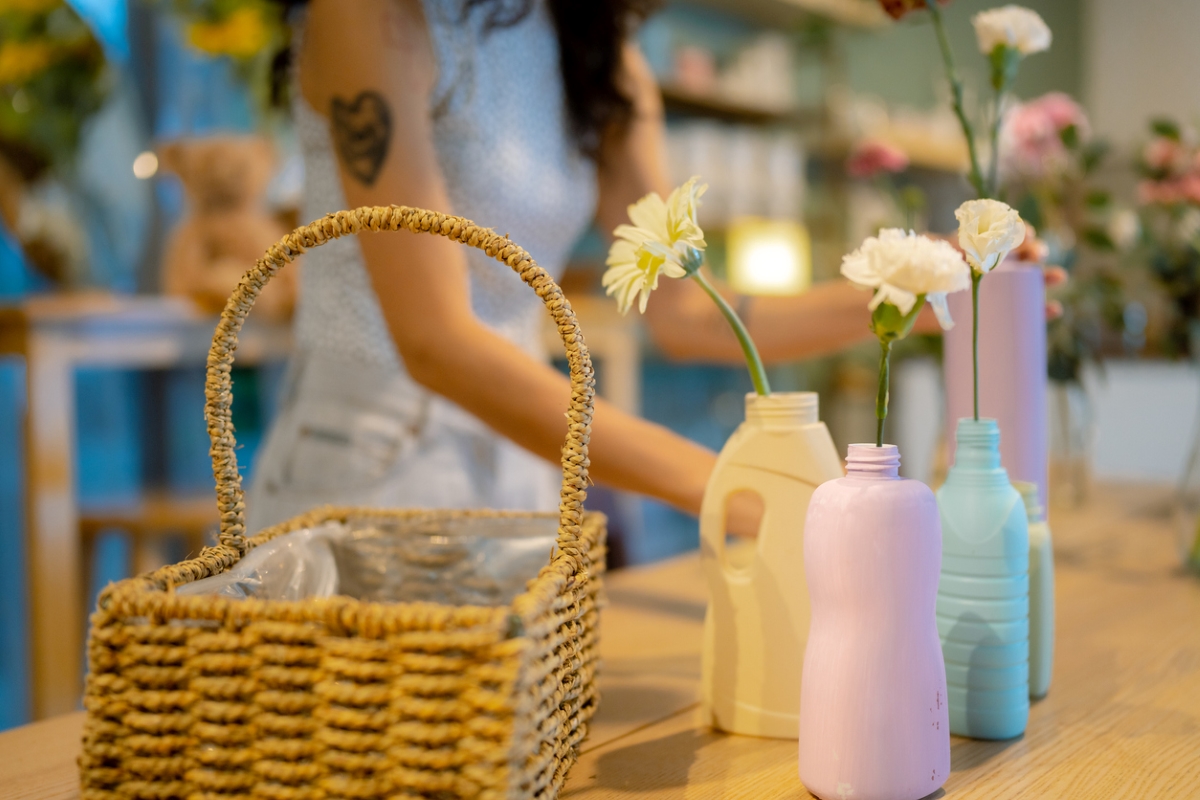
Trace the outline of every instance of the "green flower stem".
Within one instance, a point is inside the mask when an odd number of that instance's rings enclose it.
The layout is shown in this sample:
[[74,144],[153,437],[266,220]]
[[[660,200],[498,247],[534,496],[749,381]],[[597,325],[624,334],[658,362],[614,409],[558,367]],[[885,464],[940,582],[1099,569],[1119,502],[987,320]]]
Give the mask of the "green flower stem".
[[758,352],[743,323],[734,310],[707,279],[702,271],[698,269],[690,274],[716,304],[730,325],[742,348],[756,393],[761,396],[769,396],[771,392],[765,369]]
[[966,115],[963,104],[963,84],[956,71],[951,50],[942,19],[936,0],[926,0],[926,6],[930,11],[942,56],[948,80],[952,90],[954,109],[967,140],[970,162],[970,180],[980,198],[990,197],[981,172],[972,126]]
[[1007,87],[1005,86],[995,90],[993,117],[990,135],[991,155],[988,179],[988,185],[990,196],[995,197],[999,195],[998,169],[999,165],[999,139],[1002,117],[1002,103]]
[[882,448],[884,425],[886,417],[889,397],[890,365],[890,353],[893,342],[908,336],[914,327],[916,320],[926,301],[926,294],[916,295],[915,301],[908,313],[901,313],[898,307],[889,302],[881,302],[872,312],[870,329],[879,340],[881,349],[879,384],[876,407],[877,427],[877,446]]
[[974,421],[980,420],[979,404],[979,373],[978,350],[979,326],[979,293],[980,285],[983,275],[972,268],[972,345]]
[[890,353],[892,342],[890,338],[880,338],[880,345],[881,350],[880,359],[879,382],[876,407],[877,427],[876,443],[877,447],[882,447],[883,441],[884,424],[887,414],[889,395],[890,367]]

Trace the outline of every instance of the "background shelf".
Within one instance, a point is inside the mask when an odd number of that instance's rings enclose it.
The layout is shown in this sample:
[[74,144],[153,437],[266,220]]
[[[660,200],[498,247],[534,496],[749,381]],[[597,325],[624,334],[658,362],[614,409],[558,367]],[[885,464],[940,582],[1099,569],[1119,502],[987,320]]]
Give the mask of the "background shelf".
[[810,15],[818,15],[844,25],[858,27],[879,27],[889,20],[875,0],[689,0],[696,5],[720,10],[779,27],[784,27],[801,22]]
[[713,93],[698,93],[668,81],[660,86],[664,104],[668,112],[707,117],[729,122],[753,124],[815,124],[822,119],[821,109],[768,107],[746,103]]

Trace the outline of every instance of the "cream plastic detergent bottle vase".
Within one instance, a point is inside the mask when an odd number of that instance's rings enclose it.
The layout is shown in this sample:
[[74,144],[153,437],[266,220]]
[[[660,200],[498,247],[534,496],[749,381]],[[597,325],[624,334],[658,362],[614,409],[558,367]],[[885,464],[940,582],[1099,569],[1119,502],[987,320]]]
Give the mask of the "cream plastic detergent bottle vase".
[[999,444],[1000,432],[995,419],[963,419],[958,422],[955,461],[937,495],[942,524],[943,556],[937,600],[937,622],[945,659],[951,733],[981,739],[1008,739],[1024,733],[1029,713],[1029,531],[1025,506],[1001,464]]
[[1051,532],[1039,499],[1038,486],[1032,483],[1014,481],[1013,485],[1020,493],[1026,509],[1029,527],[1030,551],[1030,630],[1029,682],[1031,699],[1040,699],[1048,693],[1052,671],[1055,633],[1054,613],[1054,570]]
[[[702,707],[710,724],[727,732],[775,738],[797,738],[800,697],[800,674],[809,621],[809,608],[803,557],[804,524],[810,499],[817,486],[844,473],[827,427],[818,418],[818,395],[811,392],[784,392],[767,396],[747,395],[745,419],[723,448],[707,486],[700,516],[701,561],[711,593],[705,623],[702,669]],[[732,565],[725,548],[725,511],[729,498],[744,490],[760,495],[764,512],[749,564]]]
[[900,458],[896,445],[851,444],[848,452],[846,476],[822,485],[813,496],[807,518],[804,551],[812,613],[803,669],[798,773],[805,788],[823,800],[919,800],[940,788],[950,774],[950,739],[946,679],[935,613],[941,551],[938,508],[932,491],[922,483],[898,477]]

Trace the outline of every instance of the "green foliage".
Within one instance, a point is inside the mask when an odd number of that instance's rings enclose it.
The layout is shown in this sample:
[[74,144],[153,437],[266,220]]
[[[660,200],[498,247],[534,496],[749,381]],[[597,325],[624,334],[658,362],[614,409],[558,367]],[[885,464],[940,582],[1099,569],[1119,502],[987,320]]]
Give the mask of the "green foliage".
[[1079,381],[1083,362],[1099,360],[1106,331],[1121,333],[1124,327],[1125,289],[1121,273],[1109,266],[1078,280],[1074,279],[1061,290],[1058,298],[1063,304],[1063,316],[1048,323],[1048,376],[1053,380],[1061,382]]
[[1081,140],[1078,128],[1075,124],[1069,124],[1059,132],[1060,138],[1065,147],[1070,150],[1074,150],[1078,149]]
[[70,7],[64,4],[42,11],[0,10],[0,47],[11,53],[20,53],[28,66],[0,76],[0,154],[13,165],[26,181],[32,181],[49,169],[68,169],[73,161],[82,132],[89,118],[101,107],[109,89],[109,80],[103,51],[88,27]]
[[1091,174],[1101,163],[1109,151],[1109,147],[1108,143],[1100,140],[1095,140],[1088,143],[1082,148],[1081,155],[1081,165],[1083,173],[1085,177]]
[[1156,118],[1150,122],[1151,129],[1154,134],[1174,141],[1181,141],[1182,137],[1182,132],[1180,127],[1175,121],[1168,118]]
[[1083,231],[1083,240],[1091,246],[1099,250],[1111,252],[1115,252],[1117,248],[1110,236],[1106,231],[1100,228],[1088,228]]

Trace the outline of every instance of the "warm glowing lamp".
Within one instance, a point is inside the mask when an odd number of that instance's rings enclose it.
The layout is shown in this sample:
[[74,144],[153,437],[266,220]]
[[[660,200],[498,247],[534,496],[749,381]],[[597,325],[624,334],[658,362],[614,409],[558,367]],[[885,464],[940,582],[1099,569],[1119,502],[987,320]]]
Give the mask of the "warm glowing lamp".
[[744,217],[733,220],[727,232],[727,281],[737,293],[757,295],[795,295],[803,292],[812,284],[811,243],[808,231],[804,225],[795,221]]

